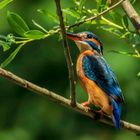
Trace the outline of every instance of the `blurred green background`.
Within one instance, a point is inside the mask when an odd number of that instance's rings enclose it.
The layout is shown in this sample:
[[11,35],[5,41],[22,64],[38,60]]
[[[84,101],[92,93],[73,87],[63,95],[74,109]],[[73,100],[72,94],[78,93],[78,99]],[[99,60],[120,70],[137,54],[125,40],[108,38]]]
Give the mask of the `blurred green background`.
[[[62,106],[52,102],[46,97],[37,95],[10,82],[3,78],[0,78],[0,140],[77,140],[139,140],[140,138],[131,132],[124,130],[117,130],[113,127],[102,124],[82,115]],[[65,97],[69,98],[69,85],[67,67],[63,52],[62,42],[59,39],[58,33],[44,40],[35,41],[26,45],[19,53],[12,63],[8,65],[7,69],[20,76],[30,81],[55,92]],[[140,78],[136,75],[140,70],[140,63],[139,59],[134,58],[123,55],[108,52],[111,50],[131,51],[132,49],[126,41],[100,29],[96,29],[96,27],[87,25],[81,25],[83,26],[73,28],[75,32],[87,30],[94,32],[100,37],[104,45],[104,56],[115,72],[122,88],[125,99],[125,105],[123,106],[122,119],[140,125]],[[16,12],[23,17],[32,29],[36,28],[30,20],[33,19],[42,25],[47,29],[51,29],[55,24],[46,16],[44,16],[37,12],[37,9],[42,8],[55,13],[55,5],[54,1],[48,0],[14,0],[14,2],[10,3],[7,7],[0,11],[0,34],[8,34],[9,32],[13,32],[8,25],[6,17],[7,10]],[[77,100],[80,102],[87,100],[86,94],[80,86],[78,80],[76,86]],[[76,60],[78,56],[78,50],[73,42],[69,41],[72,58],[75,66]],[[62,0],[62,8],[73,6],[73,2],[71,1]],[[0,47],[0,61],[4,60],[10,53],[10,52],[3,53]],[[137,1],[134,6],[140,15],[140,1]],[[95,2],[87,0],[86,6],[95,6]]]

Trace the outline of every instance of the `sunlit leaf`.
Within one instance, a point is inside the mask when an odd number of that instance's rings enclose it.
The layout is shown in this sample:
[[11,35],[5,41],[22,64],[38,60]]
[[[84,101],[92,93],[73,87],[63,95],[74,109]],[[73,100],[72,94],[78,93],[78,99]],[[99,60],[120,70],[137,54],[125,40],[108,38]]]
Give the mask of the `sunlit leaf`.
[[33,20],[32,19],[33,24],[40,29],[46,33],[48,33],[48,31],[43,27],[35,21]]
[[4,52],[10,49],[10,46],[7,42],[0,40],[0,46],[4,47],[3,48],[3,50]]
[[129,32],[125,32],[124,34],[119,37],[121,38],[125,38],[131,33]]
[[101,19],[105,22],[106,22],[106,24],[111,26],[122,30],[124,28],[118,24],[117,24],[114,22],[113,22],[102,16],[101,15]]
[[140,77],[140,72],[136,75]]
[[26,32],[25,33],[24,35],[28,38],[31,39],[40,39],[45,37],[45,34],[39,30],[30,30]]
[[14,0],[4,0],[0,2],[0,9],[2,9],[3,8],[11,2]]
[[15,57],[20,50],[24,44],[22,44],[18,46],[10,55],[0,66],[2,68],[6,67]]
[[80,4],[80,0],[73,0],[73,1],[78,7]]
[[28,31],[29,29],[29,28],[25,21],[17,14],[12,12],[8,12],[7,15],[7,17],[9,24],[14,31],[18,34],[22,36],[24,36],[24,33]]

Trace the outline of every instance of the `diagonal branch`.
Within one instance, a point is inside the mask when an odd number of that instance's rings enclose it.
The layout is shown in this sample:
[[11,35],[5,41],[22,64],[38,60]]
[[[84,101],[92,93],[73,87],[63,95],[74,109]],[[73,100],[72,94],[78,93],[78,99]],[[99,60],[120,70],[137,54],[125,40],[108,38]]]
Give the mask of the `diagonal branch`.
[[105,10],[101,12],[96,15],[89,18],[84,19],[84,20],[76,23],[68,27],[68,29],[72,28],[76,26],[79,26],[85,23],[86,22],[94,20],[99,17],[106,13],[108,13],[108,12],[116,7],[121,4],[124,0],[121,0],[115,4],[111,6]]
[[121,2],[122,7],[131,21],[138,33],[140,34],[140,17],[136,11],[133,7],[129,0],[125,0],[122,4]]
[[60,0],[55,0],[57,10],[58,18],[59,16],[60,26],[61,30],[63,39],[64,52],[67,63],[69,73],[70,87],[70,91],[71,105],[74,106],[76,105],[75,94],[75,84],[74,73],[72,60],[70,54],[70,52],[68,44],[66,37],[66,31],[63,19],[62,11],[61,9]]
[[[21,86],[22,87],[31,91],[32,91],[37,94],[46,96],[48,97],[55,102],[64,106],[71,109],[81,113],[82,114],[83,114],[93,119],[96,119],[96,117],[98,114],[97,112],[93,111],[85,112],[85,108],[81,105],[78,103],[77,102],[76,107],[72,107],[70,103],[72,102],[70,100],[63,97],[53,92],[41,87],[30,82],[26,80],[21,78],[10,72],[1,68],[0,69],[0,76],[9,80],[14,83],[16,83],[16,84]],[[140,126],[134,124],[121,120],[121,127],[137,134],[138,135],[140,135]],[[99,121],[106,124],[114,126],[114,125],[111,118],[104,115],[103,116]]]

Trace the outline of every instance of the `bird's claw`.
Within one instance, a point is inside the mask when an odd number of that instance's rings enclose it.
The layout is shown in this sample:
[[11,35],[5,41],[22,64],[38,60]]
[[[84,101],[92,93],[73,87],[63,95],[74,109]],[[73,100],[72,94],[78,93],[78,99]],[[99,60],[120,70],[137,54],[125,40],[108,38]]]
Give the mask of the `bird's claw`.
[[87,102],[83,102],[81,105],[85,108],[85,112],[88,112],[90,109],[90,107],[88,107],[89,103]]
[[88,112],[90,109],[90,107],[85,107],[85,112]]

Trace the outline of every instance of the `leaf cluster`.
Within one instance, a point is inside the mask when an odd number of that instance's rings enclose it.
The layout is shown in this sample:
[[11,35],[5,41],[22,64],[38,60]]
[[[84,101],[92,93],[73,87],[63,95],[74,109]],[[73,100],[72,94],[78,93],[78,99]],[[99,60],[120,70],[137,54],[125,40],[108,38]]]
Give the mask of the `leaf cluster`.
[[[5,67],[6,66],[12,61],[23,46],[29,42],[37,40],[43,39],[55,33],[59,32],[59,21],[57,17],[58,16],[51,13],[52,12],[42,9],[38,9],[37,12],[38,12],[45,16],[50,17],[51,21],[55,23],[55,25],[51,30],[47,30],[38,23],[33,20],[32,21],[36,28],[34,29],[30,29],[30,28],[20,15],[16,13],[8,11],[7,14],[7,19],[9,24],[17,36],[16,36],[12,34],[11,33],[6,36],[2,35],[0,37],[0,46],[2,46],[4,52],[9,50],[14,44],[18,44],[16,48],[5,61],[1,63],[1,67]],[[120,39],[125,39],[128,44],[132,48],[132,52],[126,52],[113,50],[112,52],[118,53],[129,56],[133,57],[140,58],[140,54],[138,49],[140,45],[140,37],[137,33],[133,27],[126,14],[123,12],[119,10],[114,10],[114,9],[110,11],[104,16],[102,15],[101,17],[96,20],[85,22],[83,22],[87,25],[94,25],[97,29],[101,29],[105,31],[115,35]],[[81,22],[90,17],[92,17],[103,11],[108,8],[109,8],[109,3],[105,0],[96,0],[96,6],[93,10],[93,8],[86,7],[86,0],[73,0],[74,6],[67,8],[62,9],[64,17],[65,24],[66,24],[68,28],[70,24],[71,26],[71,21],[75,21],[74,22],[73,24]],[[11,2],[13,1],[11,0],[3,0],[0,4],[0,9],[4,7]],[[132,3],[136,2],[133,0]]]

